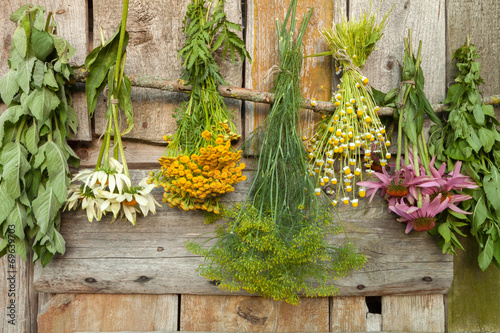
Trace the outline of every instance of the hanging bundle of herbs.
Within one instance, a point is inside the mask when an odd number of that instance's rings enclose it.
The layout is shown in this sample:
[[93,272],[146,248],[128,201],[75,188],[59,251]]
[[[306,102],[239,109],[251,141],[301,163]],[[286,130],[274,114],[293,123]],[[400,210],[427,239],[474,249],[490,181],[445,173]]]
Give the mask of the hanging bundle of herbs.
[[150,173],[151,181],[162,186],[165,192],[163,201],[171,206],[187,210],[202,210],[218,214],[220,210],[219,201],[222,194],[233,191],[233,185],[247,178],[241,173],[245,163],[240,163],[241,152],[234,149],[231,142],[239,138],[231,115],[217,89],[219,84],[227,85],[220,73],[220,69],[215,60],[214,53],[224,45],[223,60],[229,50],[233,64],[236,60],[234,55],[238,53],[242,61],[250,57],[243,42],[233,30],[240,31],[240,26],[227,20],[224,10],[225,0],[192,0],[186,13],[183,30],[187,37],[184,47],[179,52],[184,69],[182,78],[192,87],[189,100],[180,106],[176,114],[178,129],[171,137],[164,136],[169,143],[164,155],[159,160],[161,166],[160,170]]
[[[66,208],[70,209],[77,208],[81,203],[81,208],[87,211],[88,221],[99,220],[109,212],[113,214],[113,220],[123,217],[135,225],[138,212],[145,216],[150,212],[155,213],[158,205],[151,192],[155,185],[148,183],[146,177],[136,186],[132,186],[121,137],[133,128],[133,113],[131,99],[131,82],[124,73],[126,54],[125,50],[128,42],[128,34],[126,30],[126,25],[128,9],[128,0],[124,0],[121,24],[113,36],[106,43],[101,31],[101,45],[92,51],[85,60],[85,67],[89,72],[86,83],[86,95],[90,115],[93,115],[99,94],[107,87],[107,94],[108,106],[106,114],[107,125],[95,170],[83,170],[74,177],[73,181],[79,182],[70,186]],[[120,108],[126,116],[128,127],[122,134],[119,127],[119,112]],[[111,141],[112,135],[114,140],[113,157],[110,157]]]
[[0,256],[17,253],[26,260],[30,243],[34,252],[33,261],[40,259],[42,266],[46,265],[56,253],[65,254],[65,241],[59,232],[61,221],[59,211],[66,199],[70,175],[68,163],[76,167],[79,165],[79,159],[68,145],[66,139],[76,132],[78,123],[77,116],[72,106],[68,85],[72,72],[69,61],[75,50],[65,39],[56,35],[56,25],[50,13],[45,20],[45,8],[40,6],[24,5],[11,15],[10,20],[19,25],[14,33],[8,62],[10,70],[0,81],[0,89],[2,100],[9,108],[0,116],[0,222],[1,230]]
[[[328,194],[332,196],[334,206],[340,200],[346,205],[350,203],[354,207],[358,206],[357,196],[364,197],[367,191],[363,186],[357,189],[356,182],[362,179],[364,168],[368,174],[372,174],[373,150],[379,150],[382,155],[380,165],[385,165],[390,157],[387,147],[391,144],[386,139],[386,131],[377,114],[379,108],[374,101],[368,79],[362,74],[361,69],[374,48],[376,43],[382,36],[382,32],[387,22],[389,12],[385,14],[380,22],[376,22],[376,15],[370,15],[367,11],[362,14],[360,18],[356,19],[352,17],[348,20],[344,14],[341,22],[337,24],[331,29],[324,29],[322,33],[330,47],[330,51],[312,56],[332,55],[335,60],[337,75],[343,69],[343,74],[333,98],[336,108],[334,113],[326,116],[317,124],[314,135],[309,139],[304,137],[309,154],[309,172],[316,180],[316,192],[319,196],[322,189]],[[336,173],[333,168],[336,163],[340,166],[340,172]]]
[[484,83],[480,76],[481,63],[477,61],[478,55],[477,50],[468,37],[466,43],[460,48],[456,50],[453,56],[458,70],[454,85],[449,88],[446,100],[442,103],[449,104],[446,123],[442,128],[437,126],[431,127],[431,136],[429,142],[429,151],[437,156],[436,163],[446,163],[448,170],[462,167],[463,172],[470,176],[480,187],[463,191],[471,196],[471,199],[461,203],[461,209],[473,214],[467,215],[451,212],[440,221],[437,231],[442,238],[441,243],[444,251],[453,252],[455,247],[462,248],[455,234],[465,235],[458,229],[466,224],[471,226],[470,232],[477,240],[480,250],[478,260],[479,266],[483,271],[492,263],[500,269],[500,135],[498,130],[499,122],[495,117],[494,110],[491,105],[484,105],[479,91],[479,86]]
[[332,279],[342,276],[364,264],[364,256],[356,254],[351,244],[340,245],[336,247],[328,245],[326,236],[342,232],[342,227],[332,222],[329,203],[314,195],[314,185],[307,172],[306,157],[298,130],[299,124],[299,110],[302,99],[300,87],[300,73],[303,59],[302,50],[302,39],[312,13],[312,9],[305,15],[299,31],[295,36],[296,21],[295,17],[297,0],[292,0],[283,24],[276,22],[279,39],[280,66],[274,84],[275,102],[262,128],[262,136],[251,142],[260,142],[257,171],[247,200],[233,209],[224,211],[223,216],[226,223],[218,227],[215,239],[199,243],[195,241],[188,243],[188,249],[193,253],[203,255],[206,261],[197,269],[202,276],[219,282],[218,287],[225,290],[236,291],[240,289],[297,305],[300,292],[307,296],[325,296],[334,294],[337,288],[329,283]]
[[[444,173],[444,167],[436,169],[434,165],[435,158],[430,159],[423,130],[424,114],[441,127],[441,122],[433,110],[424,93],[424,79],[423,72],[420,66],[422,61],[421,54],[422,45],[420,41],[416,58],[412,50],[411,29],[408,38],[404,38],[405,50],[403,65],[401,69],[401,80],[400,87],[393,90],[386,94],[373,90],[380,103],[395,108],[394,120],[398,125],[398,135],[397,158],[394,172],[389,174],[384,167],[381,172],[374,172],[377,181],[360,181],[359,185],[368,188],[367,194],[372,198],[380,188],[381,193],[389,202],[389,210],[400,216],[397,220],[406,223],[406,234],[412,230],[421,231],[428,231],[434,228],[445,213],[463,215],[465,212],[455,205],[471,197],[459,193],[465,188],[475,187],[472,181],[466,176],[459,173],[459,167],[448,174]],[[402,155],[403,140],[405,152],[403,161]]]

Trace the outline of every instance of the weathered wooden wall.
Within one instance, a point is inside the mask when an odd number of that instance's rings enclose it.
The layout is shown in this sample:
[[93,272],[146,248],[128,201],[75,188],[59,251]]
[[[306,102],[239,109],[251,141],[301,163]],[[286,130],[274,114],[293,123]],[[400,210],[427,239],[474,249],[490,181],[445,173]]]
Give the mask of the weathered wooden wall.
[[[443,332],[445,328],[445,306],[442,294],[404,296],[384,296],[380,299],[381,311],[368,310],[365,295],[371,295],[369,285],[361,296],[314,299],[304,299],[298,307],[250,296],[150,295],[130,294],[126,295],[70,294],[55,295],[42,292],[36,293],[32,287],[32,266],[17,258],[17,326],[9,325],[2,311],[0,322],[0,332],[35,332],[38,318],[38,332],[154,330],[177,331],[349,331],[426,331]],[[485,95],[500,94],[500,61],[499,24],[500,5],[497,0],[384,0],[380,14],[395,5],[385,34],[363,70],[376,88],[387,90],[397,86],[399,76],[398,61],[402,62],[404,38],[409,27],[413,29],[414,45],[423,40],[423,68],[427,83],[426,92],[433,104],[443,99],[453,71],[449,64],[452,51],[464,42],[466,34],[471,34],[482,56]],[[133,73],[154,74],[176,80],[182,71],[175,53],[183,43],[181,23],[188,0],[131,0],[129,22],[131,41],[128,49],[127,70]],[[271,83],[264,80],[268,70],[277,63],[275,18],[283,19],[289,0],[228,0],[229,17],[236,22],[246,21],[246,45],[254,60],[252,64],[223,65],[223,73],[231,85],[268,90]],[[470,252],[460,254],[455,260],[455,280],[447,301],[449,331],[500,331],[498,318],[484,313],[500,313],[500,273],[494,267],[483,273],[478,271],[472,242]],[[172,116],[175,108],[186,96],[134,87],[135,128],[125,142],[131,168],[151,169],[164,148],[158,145],[162,136],[176,130]],[[77,49],[76,64],[81,64],[88,51],[99,42],[99,26],[108,37],[118,24],[121,8],[120,0],[40,0],[35,2],[56,13],[59,33],[68,39]],[[338,19],[340,9],[352,15],[369,6],[369,0],[323,0],[319,1],[299,0],[298,17],[314,5],[314,12],[304,42],[306,55],[327,50],[317,29],[331,26],[332,19]],[[331,60],[324,58],[306,58],[302,77],[304,97],[327,101],[337,80],[332,73]],[[102,113],[97,112],[93,133],[87,116],[84,95],[75,96],[80,119],[80,128],[75,147],[84,167],[91,167],[97,157],[97,137],[102,131]],[[98,245],[115,230],[104,221],[77,229],[75,224],[67,223],[68,254],[78,255],[78,246]],[[0,76],[6,72],[10,37],[16,26],[7,19],[24,1],[19,0],[2,0],[0,19]],[[244,116],[240,121],[239,102],[232,101],[229,106],[235,111],[236,121],[247,134],[264,120],[268,106],[245,103]],[[1,286],[0,308],[6,308],[7,266],[4,258],[0,268]],[[150,241],[142,244],[153,256],[170,252],[168,244],[161,253],[155,241],[161,241],[151,235]],[[122,258],[138,258],[131,247],[126,246],[113,253]],[[108,253],[100,246],[94,250],[95,269]],[[117,225],[118,235],[125,239],[135,231],[131,226]],[[318,117],[307,110],[303,115],[303,128],[310,126]],[[437,279],[449,276],[450,272],[429,272]],[[387,254],[384,244],[379,243],[380,248],[373,246],[370,250]],[[103,287],[119,293],[121,285],[108,284]],[[246,4],[246,18],[241,18],[241,3]],[[37,273],[36,279],[51,275],[49,271]],[[80,291],[94,291],[83,282]],[[144,220],[137,227],[146,230],[148,221]],[[163,207],[158,216],[170,217]],[[414,237],[401,239],[401,246]],[[201,220],[198,214],[187,214],[193,218]],[[52,288],[47,291],[57,291],[57,283]],[[162,223],[152,222],[157,229]],[[6,108],[0,103],[0,112]]]

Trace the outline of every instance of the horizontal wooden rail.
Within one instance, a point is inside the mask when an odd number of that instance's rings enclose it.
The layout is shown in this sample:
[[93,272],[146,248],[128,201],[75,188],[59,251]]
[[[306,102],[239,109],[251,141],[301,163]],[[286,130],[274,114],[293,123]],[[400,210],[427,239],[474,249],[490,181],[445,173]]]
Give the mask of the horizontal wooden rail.
[[[190,93],[191,87],[183,84],[183,80],[177,80],[173,81],[163,77],[148,75],[141,75],[127,74],[131,82],[132,86],[145,88],[149,88],[175,92]],[[273,93],[238,87],[228,86],[219,86],[218,90],[222,97],[237,99],[244,101],[249,101],[268,104],[273,104],[275,98]],[[311,105],[312,100],[306,98],[302,103],[301,107],[305,109],[309,109],[316,112],[333,112],[336,108],[332,102],[324,101],[315,101],[315,106]],[[500,104],[500,95],[495,95],[483,98],[483,103],[489,105],[495,105]],[[381,116],[393,115],[394,109],[389,107],[381,107],[377,114]],[[75,74],[76,78],[78,82],[85,82],[88,72],[82,71]],[[432,106],[435,112],[442,112],[446,109],[447,105],[443,104],[437,104]]]

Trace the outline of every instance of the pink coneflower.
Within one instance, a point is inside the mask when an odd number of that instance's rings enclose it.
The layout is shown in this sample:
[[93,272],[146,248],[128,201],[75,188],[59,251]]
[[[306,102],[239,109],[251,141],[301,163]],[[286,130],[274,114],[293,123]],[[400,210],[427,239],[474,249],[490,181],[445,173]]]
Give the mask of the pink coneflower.
[[466,188],[471,189],[479,186],[467,176],[460,173],[461,165],[461,161],[457,162],[452,172],[447,175],[445,175],[446,164],[444,162],[438,170],[434,167],[435,157],[434,155],[429,165],[431,173],[434,178],[432,182],[424,183],[417,185],[422,188],[421,190],[422,194],[430,196],[431,200],[440,195],[443,202],[447,197],[451,200],[448,206],[450,209],[463,214],[471,214],[458,208],[455,204],[467,200],[471,198],[471,196],[462,194],[454,194],[453,191],[459,191]]
[[407,224],[405,232],[407,234],[413,229],[417,231],[428,231],[435,227],[436,221],[435,216],[447,208],[451,199],[447,198],[443,201],[440,193],[431,201],[430,195],[425,195],[423,201],[421,208],[414,206],[409,206],[402,200],[394,205],[390,205],[389,209],[401,217],[397,220],[400,222],[406,222]]
[[414,204],[418,195],[417,186],[430,181],[430,179],[427,175],[421,176],[416,176],[415,172],[411,169],[403,166],[401,170],[395,170],[394,175],[389,175],[383,167],[382,173],[376,172],[373,173],[380,181],[364,181],[356,183],[360,186],[368,188],[367,193],[370,197],[370,202],[376,193],[380,188],[382,196],[389,200],[389,205],[395,205],[398,198],[404,197],[408,200],[410,204]]

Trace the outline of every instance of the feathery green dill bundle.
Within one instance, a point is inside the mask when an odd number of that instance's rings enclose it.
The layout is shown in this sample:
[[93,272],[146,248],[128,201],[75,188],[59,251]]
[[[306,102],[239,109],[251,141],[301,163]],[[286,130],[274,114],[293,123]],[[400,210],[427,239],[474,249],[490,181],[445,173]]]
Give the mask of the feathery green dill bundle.
[[[260,148],[260,154],[255,179],[251,187],[249,199],[231,210],[227,210],[222,214],[227,223],[218,227],[215,239],[200,243],[188,242],[188,248],[191,252],[205,256],[205,262],[197,270],[206,278],[219,281],[219,288],[232,291],[245,290],[262,296],[297,304],[301,293],[307,296],[328,296],[336,293],[338,288],[328,283],[334,278],[346,275],[352,269],[360,268],[365,260],[364,256],[356,254],[351,245],[332,247],[327,244],[326,237],[330,234],[337,234],[343,231],[342,226],[332,224],[330,205],[321,203],[321,199],[314,194],[314,185],[307,172],[306,155],[298,132],[300,103],[302,99],[300,87],[300,73],[302,65],[302,39],[313,9],[305,15],[297,38],[292,40],[296,24],[295,16],[297,0],[292,0],[284,22],[277,25],[281,63],[275,82],[274,91],[276,100],[263,126]],[[205,249],[204,244],[217,239],[210,249]],[[291,25],[287,30],[288,19]]]

